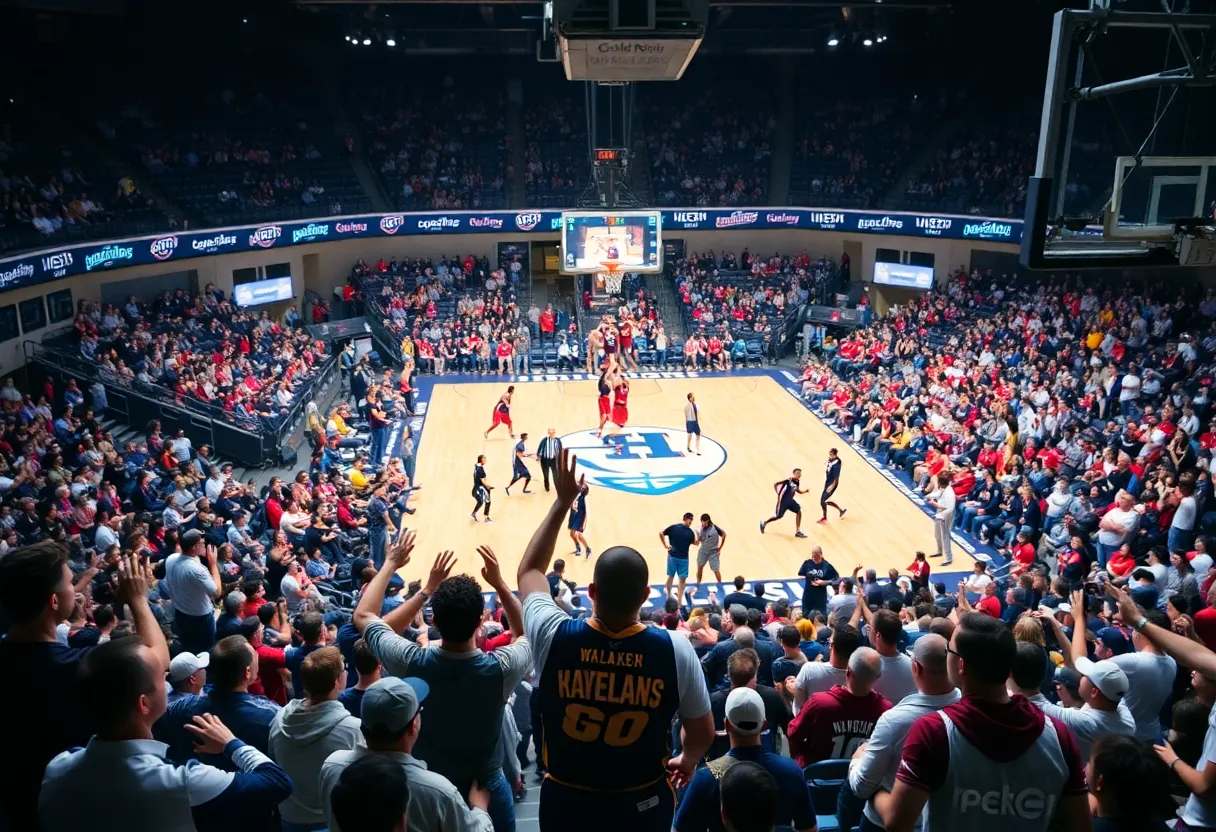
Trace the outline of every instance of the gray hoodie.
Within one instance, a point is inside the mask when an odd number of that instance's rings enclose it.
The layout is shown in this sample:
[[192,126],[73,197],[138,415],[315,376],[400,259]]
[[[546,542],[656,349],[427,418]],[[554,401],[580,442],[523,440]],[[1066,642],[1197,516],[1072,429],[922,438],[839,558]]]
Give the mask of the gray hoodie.
[[269,730],[269,754],[290,776],[295,786],[292,795],[280,805],[282,820],[298,824],[324,824],[326,820],[319,791],[320,770],[325,760],[332,752],[349,750],[366,745],[360,730],[360,720],[350,715],[338,700],[328,700],[315,705],[308,705],[305,699],[295,699],[275,715]]

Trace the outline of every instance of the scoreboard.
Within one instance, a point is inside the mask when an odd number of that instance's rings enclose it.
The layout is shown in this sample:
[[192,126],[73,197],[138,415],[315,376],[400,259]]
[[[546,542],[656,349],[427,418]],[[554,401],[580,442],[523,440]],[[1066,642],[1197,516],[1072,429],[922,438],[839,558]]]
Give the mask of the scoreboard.
[[662,269],[661,211],[573,211],[562,213],[562,272],[568,274],[594,273],[607,271],[605,264],[616,264],[622,271],[636,273],[659,273]]

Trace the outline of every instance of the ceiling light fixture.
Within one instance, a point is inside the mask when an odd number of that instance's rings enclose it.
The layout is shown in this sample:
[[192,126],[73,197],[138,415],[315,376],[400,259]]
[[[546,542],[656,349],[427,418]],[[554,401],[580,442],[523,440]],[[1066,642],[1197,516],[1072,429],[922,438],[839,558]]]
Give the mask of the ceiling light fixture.
[[873,44],[873,40],[867,36],[863,41],[863,45],[866,47],[871,47]]
[[839,43],[839,39],[835,36],[833,36],[828,39],[827,44],[830,47],[836,47]]

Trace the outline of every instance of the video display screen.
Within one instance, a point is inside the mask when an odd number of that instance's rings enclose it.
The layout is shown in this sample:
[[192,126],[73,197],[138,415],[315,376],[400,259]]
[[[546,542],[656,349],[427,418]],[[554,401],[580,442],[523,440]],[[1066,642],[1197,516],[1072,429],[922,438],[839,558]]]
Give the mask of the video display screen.
[[562,272],[569,274],[595,273],[609,271],[605,264],[617,264],[622,271],[637,273],[656,273],[662,270],[661,213],[656,211],[632,212],[563,212],[562,217]]
[[934,269],[930,267],[882,262],[875,262],[873,283],[920,290],[928,290],[932,288],[934,277]]
[[247,283],[236,284],[233,289],[233,299],[237,306],[244,307],[256,306],[293,299],[292,277],[288,276]]

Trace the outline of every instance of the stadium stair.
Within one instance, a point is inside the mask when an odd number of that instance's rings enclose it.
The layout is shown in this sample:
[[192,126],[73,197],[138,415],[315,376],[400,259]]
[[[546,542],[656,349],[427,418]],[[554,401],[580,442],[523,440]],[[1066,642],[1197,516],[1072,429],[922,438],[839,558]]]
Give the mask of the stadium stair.
[[791,60],[782,60],[778,80],[779,95],[777,124],[774,131],[769,193],[769,205],[785,205],[789,204],[794,145],[794,136],[797,117],[794,96],[794,75],[796,68]]
[[895,210],[907,206],[907,188],[915,178],[919,176],[932,161],[939,149],[951,146],[955,135],[963,128],[966,118],[965,112],[938,125],[929,136],[920,141],[921,150],[911,161],[880,200],[879,205],[885,210]]
[[505,184],[508,208],[518,209],[534,207],[527,204],[527,198],[524,172],[526,164],[526,137],[524,128],[523,107],[524,85],[522,79],[516,74],[507,80],[506,115],[505,122],[508,140],[508,169],[514,171],[514,175],[505,174]]

